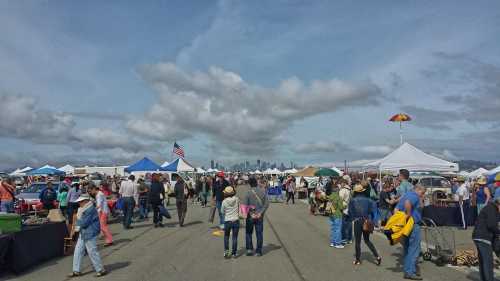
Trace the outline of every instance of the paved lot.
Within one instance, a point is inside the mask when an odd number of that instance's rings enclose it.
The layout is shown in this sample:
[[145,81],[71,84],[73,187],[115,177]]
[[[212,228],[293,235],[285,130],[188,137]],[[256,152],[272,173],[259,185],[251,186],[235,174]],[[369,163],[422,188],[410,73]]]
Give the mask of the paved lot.
[[[315,217],[308,215],[305,204],[299,203],[295,205],[272,204],[267,214],[264,232],[265,241],[264,257],[244,257],[244,228],[240,229],[239,244],[241,256],[236,259],[227,260],[223,258],[223,238],[212,235],[214,225],[206,223],[209,209],[190,204],[185,228],[178,227],[175,218],[168,223],[166,228],[153,228],[151,222],[136,223],[133,230],[124,231],[120,224],[113,224],[111,228],[115,236],[115,246],[101,250],[104,263],[110,274],[100,280],[131,280],[135,281],[158,280],[183,280],[187,281],[208,280],[253,280],[289,280],[293,281],[334,280],[377,281],[402,280],[400,248],[389,246],[385,238],[374,234],[373,241],[383,258],[382,266],[378,267],[373,264],[373,259],[368,253],[366,247],[362,247],[364,261],[362,266],[354,267],[352,263],[354,250],[352,245],[340,250],[329,248],[329,228],[326,217]],[[53,280],[70,280],[65,277],[71,270],[72,256],[50,261],[20,276],[6,276],[2,280],[36,281]],[[474,270],[463,269],[459,270],[447,267],[436,267],[433,263],[423,262],[421,266],[425,280],[479,280],[478,275]],[[85,276],[75,280],[95,280],[94,273],[86,257],[84,267]],[[173,218],[177,215],[172,209]]]

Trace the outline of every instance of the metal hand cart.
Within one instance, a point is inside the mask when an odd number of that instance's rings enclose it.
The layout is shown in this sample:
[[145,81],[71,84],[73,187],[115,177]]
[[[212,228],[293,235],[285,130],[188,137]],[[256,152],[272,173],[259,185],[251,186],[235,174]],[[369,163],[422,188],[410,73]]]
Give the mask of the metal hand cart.
[[452,262],[455,257],[456,253],[455,233],[452,227],[438,227],[432,219],[427,218],[423,218],[421,222],[422,227],[424,234],[423,245],[422,249],[423,259],[426,261],[430,261],[435,257],[435,263],[439,266],[443,266],[447,264]]

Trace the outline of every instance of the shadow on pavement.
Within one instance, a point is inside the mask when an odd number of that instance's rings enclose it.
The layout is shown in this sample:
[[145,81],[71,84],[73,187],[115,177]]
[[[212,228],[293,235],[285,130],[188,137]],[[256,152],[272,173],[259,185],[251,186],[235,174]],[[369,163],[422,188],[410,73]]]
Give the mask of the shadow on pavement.
[[186,223],[185,222],[184,227],[185,227],[193,225],[201,224],[204,222],[200,221],[194,221]]
[[264,245],[262,250],[264,255],[269,253],[273,251],[282,249],[282,247],[274,244],[266,244],[268,245]]
[[137,224],[135,225],[131,225],[135,228],[134,229],[142,228],[151,227],[154,225],[152,224]]
[[113,241],[113,245],[118,245],[118,244],[131,242],[133,240],[126,238],[123,238]]
[[110,272],[121,269],[127,267],[132,263],[130,262],[118,262],[116,263],[105,265],[105,269],[109,272]]

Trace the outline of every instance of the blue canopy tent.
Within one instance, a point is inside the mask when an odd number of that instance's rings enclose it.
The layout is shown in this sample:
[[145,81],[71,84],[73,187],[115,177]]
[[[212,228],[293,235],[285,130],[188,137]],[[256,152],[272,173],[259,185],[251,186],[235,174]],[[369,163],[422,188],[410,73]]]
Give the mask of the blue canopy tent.
[[150,171],[152,172],[157,171],[161,171],[162,169],[159,165],[154,162],[146,157],[143,158],[143,159],[125,168],[125,172],[129,173],[136,172],[143,172]]
[[48,167],[44,167],[33,170],[32,170],[26,173],[28,175],[58,175],[60,176],[65,175],[65,172],[60,170]]

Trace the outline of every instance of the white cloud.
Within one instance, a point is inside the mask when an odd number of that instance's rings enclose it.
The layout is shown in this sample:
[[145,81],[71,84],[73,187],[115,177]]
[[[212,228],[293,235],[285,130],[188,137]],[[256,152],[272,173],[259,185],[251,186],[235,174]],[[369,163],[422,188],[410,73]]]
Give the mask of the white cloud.
[[213,66],[206,72],[184,72],[171,62],[144,66],[140,70],[140,74],[158,93],[158,100],[143,117],[129,121],[127,125],[130,132],[159,140],[170,140],[191,137],[198,135],[206,135],[214,142],[225,146],[233,151],[249,154],[270,152],[279,144],[283,144],[282,133],[296,121],[323,113],[336,111],[342,108],[353,106],[364,106],[376,104],[380,93],[379,88],[370,82],[351,83],[337,79],[325,80],[316,80],[307,85],[296,77],[285,80],[277,88],[267,88],[247,83],[237,74]]

